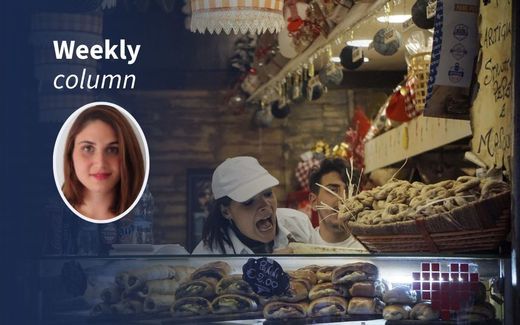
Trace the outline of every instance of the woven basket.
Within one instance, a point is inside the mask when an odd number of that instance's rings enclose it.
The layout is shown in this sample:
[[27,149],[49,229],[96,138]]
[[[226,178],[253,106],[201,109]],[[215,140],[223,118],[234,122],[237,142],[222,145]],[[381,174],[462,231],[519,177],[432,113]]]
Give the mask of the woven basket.
[[465,252],[489,250],[494,250],[505,238],[509,232],[510,214],[510,192],[508,191],[487,199],[478,201],[463,207],[452,210],[448,213],[433,215],[425,218],[421,217],[409,221],[373,226],[349,222],[349,227],[353,235],[371,252]]
[[428,51],[427,53],[422,53],[416,54],[410,57],[410,64],[408,67],[408,79],[415,78],[414,88],[415,96],[415,106],[417,111],[423,111],[425,107],[426,98],[427,94],[427,88],[429,76],[429,68],[431,59],[431,55]]

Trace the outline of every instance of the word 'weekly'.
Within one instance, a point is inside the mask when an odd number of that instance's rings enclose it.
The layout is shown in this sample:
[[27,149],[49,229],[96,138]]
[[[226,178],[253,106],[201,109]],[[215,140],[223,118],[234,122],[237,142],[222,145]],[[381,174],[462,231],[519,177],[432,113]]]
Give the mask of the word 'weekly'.
[[112,44],[110,39],[105,39],[103,45],[99,44],[95,44],[90,46],[83,44],[76,45],[76,41],[60,41],[54,40],[53,43],[56,59],[66,59],[71,60],[75,56],[81,60],[85,60],[91,58],[98,60],[102,59],[127,60],[127,64],[131,65],[135,63],[137,59],[141,45],[134,45],[126,44],[126,39],[120,39],[119,44]]

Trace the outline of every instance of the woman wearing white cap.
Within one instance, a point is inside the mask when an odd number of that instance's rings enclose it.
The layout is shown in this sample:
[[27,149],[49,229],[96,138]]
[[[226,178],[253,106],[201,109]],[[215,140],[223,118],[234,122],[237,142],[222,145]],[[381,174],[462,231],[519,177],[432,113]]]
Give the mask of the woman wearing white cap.
[[[270,253],[288,245],[289,241],[298,241],[309,242],[312,226],[308,217],[303,213],[293,209],[277,208],[277,200],[272,188],[279,184],[278,180],[268,173],[255,158],[243,156],[227,159],[216,168],[212,178],[212,189],[215,201],[203,229],[203,239],[194,250],[192,254],[255,254]],[[290,225],[290,232],[284,225]]]

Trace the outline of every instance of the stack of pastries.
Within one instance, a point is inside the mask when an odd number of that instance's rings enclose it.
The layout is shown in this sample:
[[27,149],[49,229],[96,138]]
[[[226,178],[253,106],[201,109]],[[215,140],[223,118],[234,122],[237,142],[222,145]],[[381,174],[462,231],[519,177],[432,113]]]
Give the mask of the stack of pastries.
[[247,282],[243,280],[241,274],[230,275],[231,269],[227,263],[219,261],[207,264],[199,268],[191,275],[190,280],[182,284],[175,293],[175,301],[170,309],[173,317],[196,316],[211,314],[233,314],[257,311],[261,301],[259,296],[255,294]]
[[348,314],[359,315],[381,315],[384,304],[380,299],[385,290],[384,284],[378,279],[379,273],[376,265],[360,262],[347,264],[342,266],[321,266],[311,265],[289,273],[291,277],[291,287],[287,295],[277,297],[264,306],[264,318],[269,319],[281,319],[306,317],[343,316]]
[[186,281],[194,269],[190,267],[182,266],[154,265],[147,267],[118,273],[115,278],[115,283],[110,287],[104,289],[101,293],[101,298],[102,302],[94,306],[91,311],[91,315],[95,316],[107,314],[121,314],[125,315],[145,312],[148,313],[154,313],[168,310],[174,301],[174,293],[182,282]]
[[386,304],[386,305],[383,311],[383,318],[387,320],[402,320],[410,318],[411,305],[415,304],[417,300],[417,296],[415,291],[410,289],[406,286],[398,286],[387,291],[383,295],[383,300]]
[[350,298],[347,313],[353,315],[381,315],[384,305],[381,298],[386,289],[386,285],[379,280],[379,272],[377,267],[370,263],[359,262],[348,264],[338,267],[332,272],[331,276],[333,285],[347,285]]
[[264,318],[269,319],[303,318],[307,316],[308,302],[307,297],[308,299],[309,290],[316,284],[317,280],[316,274],[311,269],[303,268],[295,271],[289,271],[288,273],[290,277],[289,288],[283,295],[274,296],[269,298],[263,309]]

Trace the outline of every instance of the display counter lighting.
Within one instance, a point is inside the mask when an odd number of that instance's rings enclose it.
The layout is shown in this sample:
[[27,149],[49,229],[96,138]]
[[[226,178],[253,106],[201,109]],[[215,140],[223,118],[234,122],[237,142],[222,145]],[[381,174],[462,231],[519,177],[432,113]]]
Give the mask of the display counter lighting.
[[351,40],[347,41],[347,45],[353,46],[356,47],[369,47],[369,46],[372,41],[372,39],[359,39],[355,40]]
[[411,15],[384,15],[376,18],[378,22],[385,23],[396,23],[394,24],[402,23],[406,21],[412,17]]

